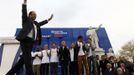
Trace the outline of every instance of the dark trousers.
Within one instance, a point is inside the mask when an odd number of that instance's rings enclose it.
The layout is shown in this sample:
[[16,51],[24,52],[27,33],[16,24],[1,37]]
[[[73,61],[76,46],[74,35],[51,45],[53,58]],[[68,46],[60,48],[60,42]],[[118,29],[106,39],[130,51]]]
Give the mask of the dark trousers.
[[64,61],[64,60],[60,62],[62,75],[68,75],[69,74],[69,70],[68,61]]
[[41,64],[41,75],[49,75],[49,63],[43,63],[45,64]]
[[73,61],[74,62],[70,62],[69,67],[69,75],[77,75],[77,62]]
[[58,65],[58,63],[56,62],[54,63],[50,63],[50,72],[51,74],[49,75],[57,75]]
[[92,75],[100,75],[100,69],[99,64],[96,59],[95,57],[91,56],[89,57],[88,58],[89,71],[89,74]]
[[13,74],[17,73],[18,70],[21,70],[19,69],[23,67],[24,64],[26,69],[26,74],[29,75],[33,75],[32,64],[32,62],[31,59],[32,61],[31,56],[31,51],[33,46],[33,42],[32,39],[31,39],[27,37],[22,41],[21,40],[20,45],[22,52],[22,57],[20,57],[20,58],[17,63],[16,63],[14,67],[10,68],[12,69],[5,75],[15,75]]
[[92,67],[93,67],[91,63],[92,63],[92,57],[90,57],[92,56],[88,57],[88,62],[89,70],[89,74],[92,75]]

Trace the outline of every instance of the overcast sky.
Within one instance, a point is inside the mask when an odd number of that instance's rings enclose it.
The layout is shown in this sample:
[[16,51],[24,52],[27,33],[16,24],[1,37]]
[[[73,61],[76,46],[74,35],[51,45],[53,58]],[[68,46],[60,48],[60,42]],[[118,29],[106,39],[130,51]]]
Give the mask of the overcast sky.
[[[103,24],[103,27],[105,27],[109,37],[114,50],[117,52],[121,47],[123,45],[130,40],[134,39],[134,34],[133,30],[134,26],[134,0],[28,0],[28,11],[33,10],[34,10],[37,12],[38,18],[37,16],[37,21],[40,21],[48,18],[52,13],[54,14],[54,18],[53,19],[50,23],[42,27],[81,27],[98,26],[99,24]],[[16,28],[21,27],[21,7],[23,0],[0,0],[0,37],[10,36],[14,36],[16,29]]]

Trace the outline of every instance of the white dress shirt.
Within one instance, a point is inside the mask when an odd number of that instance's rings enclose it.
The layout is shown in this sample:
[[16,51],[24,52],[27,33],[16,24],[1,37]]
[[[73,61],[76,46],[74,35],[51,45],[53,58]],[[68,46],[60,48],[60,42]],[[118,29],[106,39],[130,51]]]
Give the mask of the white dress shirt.
[[74,49],[72,47],[70,50],[70,57],[72,63],[74,60]]
[[33,61],[33,65],[40,65],[41,63],[41,58],[39,58],[43,55],[42,54],[41,52],[31,52],[32,57],[35,57]]
[[[27,36],[31,38],[34,38],[35,41],[37,36],[37,28],[35,24],[32,25],[34,26],[34,29],[31,30],[28,34]],[[34,32],[36,32],[34,33]],[[34,34],[35,34],[35,35]],[[34,35],[34,36],[33,36]]]
[[78,56],[82,56],[85,55],[83,48],[83,43],[82,42],[78,42],[78,45],[80,48],[78,55]]
[[90,46],[90,44],[87,44],[89,48],[88,58],[89,57],[93,55],[92,50]]
[[51,48],[51,52],[50,50],[51,54],[50,62],[58,62],[59,61],[58,58],[58,52],[57,54],[58,49],[56,48]]
[[42,53],[43,56],[41,64],[42,62],[42,64],[49,63],[50,63],[48,54],[50,53],[50,50],[43,50]]

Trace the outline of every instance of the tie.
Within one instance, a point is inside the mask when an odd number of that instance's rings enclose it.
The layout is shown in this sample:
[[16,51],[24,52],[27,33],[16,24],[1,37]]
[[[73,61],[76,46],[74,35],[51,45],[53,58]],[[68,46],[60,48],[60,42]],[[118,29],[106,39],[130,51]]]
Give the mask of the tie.
[[33,24],[33,39],[36,40],[37,34],[37,28],[35,24]]
[[34,41],[35,39],[35,28],[33,28],[33,37],[32,35]]

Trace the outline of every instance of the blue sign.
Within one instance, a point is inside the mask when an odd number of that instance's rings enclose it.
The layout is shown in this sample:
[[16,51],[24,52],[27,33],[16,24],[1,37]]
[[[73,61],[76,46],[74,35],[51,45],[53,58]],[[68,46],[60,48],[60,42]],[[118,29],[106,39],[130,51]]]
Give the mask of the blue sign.
[[[89,28],[43,28],[41,29],[42,33],[42,40],[41,47],[43,47],[43,45],[47,43],[50,47],[51,43],[55,42],[57,45],[60,45],[61,41],[66,41],[68,47],[70,47],[71,43],[75,43],[77,41],[77,37],[80,35],[82,35],[85,42],[86,42],[87,38],[86,33],[88,29]],[[108,51],[111,47],[112,49],[112,47],[107,34],[105,28],[100,28],[97,32],[98,37],[99,41],[98,44],[99,42],[99,46],[101,49],[102,47],[104,51],[105,49],[105,53],[108,53]],[[16,49],[18,49],[14,59],[13,64],[12,66],[16,63],[20,55],[20,48],[20,47]],[[0,68],[1,66],[1,60],[5,58],[2,58],[3,52],[3,43],[2,46],[0,48]],[[15,35],[17,35],[21,29],[19,28],[18,28]]]
[[[89,28],[43,28],[41,29],[42,33],[42,42],[41,46],[43,47],[43,45],[47,43],[50,47],[50,45],[53,41],[54,42],[58,45],[60,45],[61,41],[66,41],[68,47],[70,47],[71,43],[75,43],[77,39],[78,36],[81,35],[84,37],[84,41],[86,42],[87,38],[86,33],[88,29]],[[99,47],[104,49],[105,51],[106,54],[111,47],[112,49],[112,47],[107,34],[105,28],[100,28],[97,32],[98,37],[99,41]],[[17,29],[16,36],[20,30],[21,29]]]

